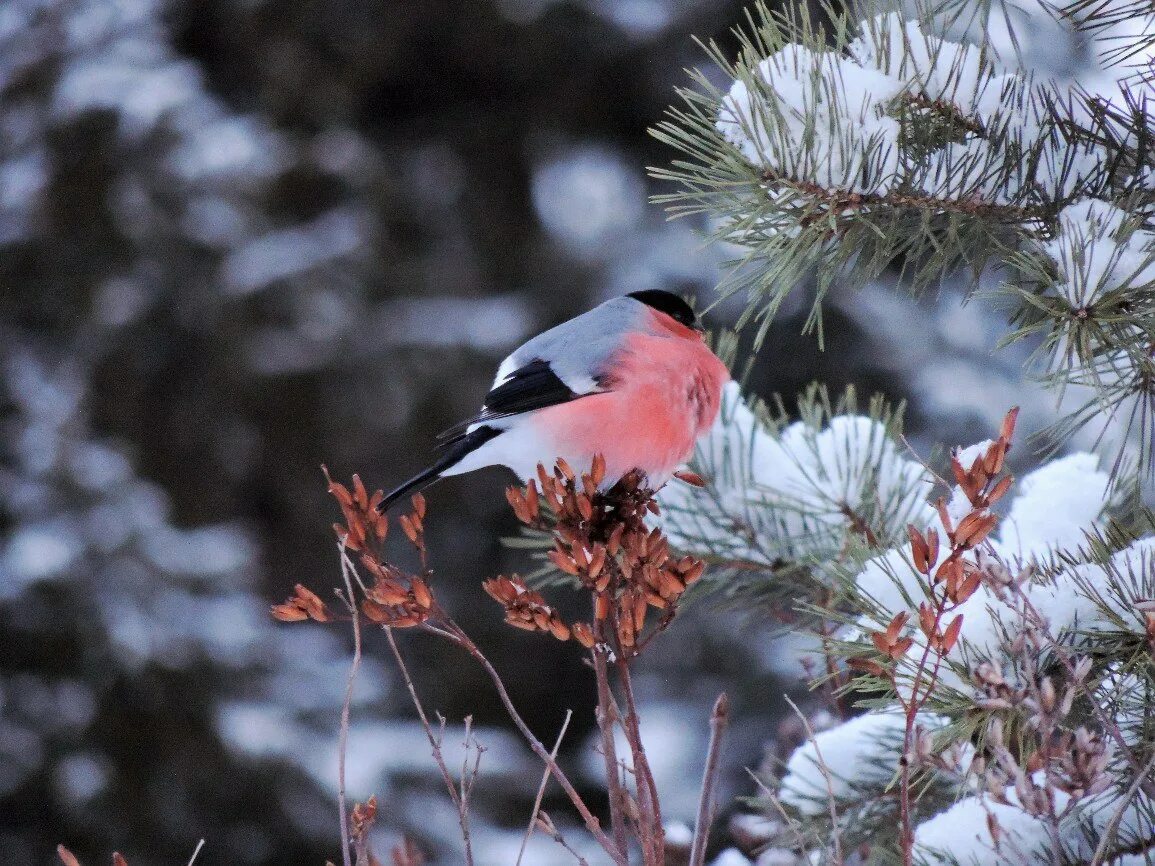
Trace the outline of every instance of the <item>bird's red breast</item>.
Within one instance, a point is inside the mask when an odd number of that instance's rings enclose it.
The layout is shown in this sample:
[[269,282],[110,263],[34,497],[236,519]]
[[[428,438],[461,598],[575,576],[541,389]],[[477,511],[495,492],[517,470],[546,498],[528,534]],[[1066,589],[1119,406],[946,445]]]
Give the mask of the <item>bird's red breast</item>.
[[696,440],[711,427],[719,411],[722,387],[730,377],[726,366],[708,349],[700,333],[657,311],[650,311],[650,328],[627,335],[613,359],[608,391],[538,411],[532,421],[541,438],[576,466],[588,466],[596,452],[605,455],[608,478],[617,478],[636,468],[644,471],[654,487],[664,483],[692,454]]

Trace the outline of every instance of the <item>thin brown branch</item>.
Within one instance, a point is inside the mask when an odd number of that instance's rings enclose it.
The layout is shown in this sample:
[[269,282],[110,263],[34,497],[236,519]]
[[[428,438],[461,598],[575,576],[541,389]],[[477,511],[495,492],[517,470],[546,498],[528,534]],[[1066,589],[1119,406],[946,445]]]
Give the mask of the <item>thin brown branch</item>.
[[342,848],[342,859],[344,866],[352,866],[350,849],[349,826],[346,797],[346,764],[351,705],[356,678],[361,661],[361,643],[360,620],[353,588],[355,570],[347,555],[343,539],[338,545],[342,574],[347,594],[343,599],[350,612],[354,639],[354,653],[348,674],[345,693],[342,706],[338,750],[338,801]]
[[588,862],[575,850],[570,846],[561,833],[556,827],[547,813],[543,811],[539,813],[537,820],[537,825],[541,830],[549,835],[554,842],[558,844],[575,858],[579,866],[589,866]]
[[628,858],[620,853],[613,841],[602,829],[600,821],[593,815],[564,772],[529,728],[513,703],[500,675],[486,656],[465,632],[446,616],[440,616],[441,621],[446,630],[444,634],[454,643],[466,651],[483,667],[497,691],[504,709],[532,750],[548,767],[583,820],[588,830],[618,866],[629,866]]
[[710,719],[710,737],[698,806],[690,857],[689,866],[703,866],[705,859],[711,824],[714,818],[715,806],[715,794],[720,766],[721,743],[729,722],[729,699],[724,691],[718,697],[713,707]]
[[747,767],[746,772],[764,799],[774,807],[782,821],[782,825],[788,829],[794,837],[796,846],[801,850],[806,850],[812,847],[823,847],[823,841],[821,836],[816,830],[812,830],[809,836],[805,833],[803,823],[791,815],[782,803],[778,794],[770,789],[765,783],[754,771]]
[[616,654],[616,665],[626,709],[624,728],[631,751],[639,809],[641,815],[639,836],[644,850],[649,849],[649,856],[644,859],[646,863],[661,863],[664,846],[664,831],[657,789],[641,737],[639,716],[637,712],[628,659],[620,652]]
[[[520,866],[524,855],[525,849],[536,825],[544,793],[550,777],[548,766],[543,774],[535,799],[529,822],[521,844],[515,866]],[[566,715],[553,748],[550,754],[552,759],[556,762],[557,755],[572,717],[572,710],[567,709]]]
[[948,213],[959,213],[982,217],[1013,224],[1018,224],[1041,215],[1037,208],[1002,204],[975,198],[957,199],[921,194],[891,192],[885,193],[864,193],[835,188],[831,189],[809,180],[784,176],[771,169],[765,169],[762,174],[762,181],[791,189],[808,196],[821,204],[827,212],[841,215],[846,212],[878,206],[926,209]]
[[[459,816],[466,848],[467,863],[472,856],[469,828],[469,807],[471,792],[479,774],[481,757],[485,750],[478,742],[472,731],[472,716],[466,716],[464,720],[464,753],[459,784]],[[474,754],[473,764],[470,768],[470,751],[472,747]],[[444,730],[445,720],[439,714],[442,730]]]
[[839,504],[839,512],[847,519],[851,532],[862,537],[873,550],[879,548],[879,541],[877,536],[866,519],[847,503],[843,502]]
[[606,777],[612,833],[617,850],[624,856],[628,851],[625,822],[624,818],[626,797],[616,752],[615,726],[619,720],[616,703],[610,690],[606,660],[604,627],[595,617],[594,624],[596,643],[591,652],[598,694],[596,720],[601,737],[602,751],[606,769]]
[[371,866],[370,859],[369,841],[366,833],[363,832],[355,835],[353,844],[356,855],[355,866]]
[[450,797],[459,814],[459,824],[463,834],[465,862],[471,866],[473,859],[468,818],[468,804],[462,800],[444,759],[441,749],[441,738],[434,733],[423,706],[417,694],[407,666],[395,640],[392,629],[385,626],[384,630],[388,642],[424,731],[430,744],[432,753]]
[[907,93],[901,96],[902,101],[913,108],[929,110],[948,117],[950,124],[984,137],[988,132],[982,122],[974,117],[969,116],[958,106],[948,100],[942,99],[932,99],[924,93],[915,94]]
[[[914,827],[911,800],[911,756],[914,743],[916,718],[921,707],[918,694],[931,652],[931,641],[928,637],[923,646],[921,655],[911,683],[911,695],[906,701],[899,697],[904,709],[904,727],[903,750],[900,760],[900,848],[904,866],[914,866]],[[940,598],[935,592],[934,633],[938,633],[948,602],[945,592]],[[922,701],[928,699],[935,686],[940,663],[942,658],[941,654],[936,654],[936,659]]]

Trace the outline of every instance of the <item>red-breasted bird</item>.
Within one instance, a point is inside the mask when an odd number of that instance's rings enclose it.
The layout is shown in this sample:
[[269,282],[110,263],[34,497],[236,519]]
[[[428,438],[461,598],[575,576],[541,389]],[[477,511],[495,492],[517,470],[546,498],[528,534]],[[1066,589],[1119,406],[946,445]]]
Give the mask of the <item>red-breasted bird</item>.
[[380,508],[443,477],[460,474],[491,465],[507,465],[524,480],[535,476],[538,463],[551,468],[560,456],[579,472],[589,468],[596,453],[606,460],[605,488],[635,468],[645,473],[652,488],[660,487],[692,453],[696,440],[710,428],[719,412],[722,388],[729,378],[728,370],[706,345],[692,308],[678,296],[661,290],[646,290],[610,300],[529,340],[503,360],[479,414],[445,433],[444,454],[435,463],[388,494]]

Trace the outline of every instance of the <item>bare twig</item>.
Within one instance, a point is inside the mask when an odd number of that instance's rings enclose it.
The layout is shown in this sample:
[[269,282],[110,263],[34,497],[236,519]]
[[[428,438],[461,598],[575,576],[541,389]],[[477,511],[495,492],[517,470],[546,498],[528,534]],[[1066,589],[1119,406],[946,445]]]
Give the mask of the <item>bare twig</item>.
[[579,866],[589,866],[588,862],[575,850],[570,846],[561,833],[556,827],[547,813],[543,811],[539,813],[537,820],[537,826],[548,835],[558,844],[575,858]]
[[194,866],[196,860],[199,854],[205,845],[205,839],[201,838],[199,841],[187,865],[188,866]]
[[818,767],[823,776],[827,791],[828,808],[832,826],[832,843],[834,848],[835,864],[841,866],[843,860],[837,812],[837,806],[830,769],[823,759],[816,735],[810,722],[795,703],[787,696],[783,697],[798,716],[806,731],[808,739],[814,746]]
[[371,866],[370,858],[369,843],[367,836],[366,828],[360,828],[360,832],[356,833],[354,837],[353,845],[356,855],[355,866]]
[[[536,796],[528,825],[520,847],[515,866],[520,866],[527,845],[535,827],[543,796],[550,777],[548,766],[543,774]],[[572,717],[572,710],[567,709],[566,715],[550,755],[555,761],[562,742]]]
[[812,830],[809,836],[804,832],[804,824],[789,813],[781,801],[780,797],[765,784],[754,771],[747,767],[746,772],[768,803],[773,806],[782,820],[783,826],[790,830],[799,849],[805,850],[815,845],[824,847],[821,835],[816,830]]
[[[901,854],[904,866],[914,866],[914,823],[911,800],[911,764],[910,757],[914,743],[916,719],[923,703],[929,698],[938,680],[938,673],[942,658],[942,653],[936,653],[934,662],[921,704],[919,700],[919,690],[931,653],[931,642],[929,636],[922,648],[921,656],[911,681],[911,692],[908,701],[903,701],[899,693],[904,712],[903,752],[900,758],[900,838]],[[933,632],[937,634],[948,603],[945,593],[941,598],[935,593]]]
[[713,707],[710,719],[710,737],[699,802],[690,857],[689,866],[703,866],[705,859],[711,823],[714,817],[715,805],[714,798],[720,765],[721,742],[729,723],[729,703],[727,695],[723,692],[718,697]]
[[1102,832],[1100,840],[1093,857],[1090,866],[1101,866],[1107,862],[1109,845],[1115,835],[1127,809],[1143,785],[1145,779],[1155,768],[1155,754],[1152,754],[1142,772],[1136,775],[1132,783],[1123,797],[1119,806]]
[[[432,754],[454,805],[458,812],[460,825],[463,836],[465,861],[468,866],[472,866],[473,862],[468,816],[468,805],[459,794],[456,786],[445,762],[441,749],[442,738],[434,733],[423,706],[417,694],[407,666],[395,640],[392,629],[385,626],[384,632],[424,731],[430,744]],[[438,629],[437,634],[443,634]]]
[[597,643],[591,652],[598,694],[596,718],[601,736],[602,749],[606,770],[606,777],[612,833],[617,850],[624,856],[628,850],[624,817],[626,793],[616,752],[615,725],[619,720],[617,709],[609,684],[604,641],[604,630],[599,620],[594,618],[594,626]]
[[628,858],[620,853],[612,839],[602,830],[600,821],[591,812],[564,772],[529,728],[513,703],[500,675],[486,656],[465,632],[443,613],[439,612],[438,618],[446,630],[442,634],[471,655],[485,670],[496,690],[504,709],[532,750],[548,767],[583,820],[588,830],[618,866],[629,866]]
[[936,484],[944,488],[949,491],[952,487],[952,483],[945,478],[928,463],[909,441],[904,432],[900,433],[898,438],[906,448],[912,459],[916,462],[929,474]]
[[626,707],[625,723],[624,727],[631,750],[639,805],[643,820],[643,826],[639,835],[644,849],[649,845],[650,855],[644,862],[661,864],[664,847],[664,831],[657,789],[641,737],[640,724],[634,697],[628,659],[619,651],[616,664]]
[[[466,716],[464,720],[464,753],[459,784],[459,817],[467,853],[467,863],[472,863],[471,839],[469,827],[469,807],[470,797],[479,772],[482,755],[485,750],[477,740],[472,731],[472,716]],[[470,751],[472,747],[474,754],[473,764],[470,768]],[[444,728],[444,718],[441,717],[442,728]]]
[[355,682],[361,661],[361,643],[360,618],[354,594],[353,585],[355,569],[347,556],[344,539],[338,545],[342,575],[348,595],[343,599],[351,614],[354,643],[354,653],[348,675],[342,708],[338,748],[338,801],[342,849],[342,859],[344,866],[352,866],[350,851],[349,826],[346,799],[346,760],[351,706]]

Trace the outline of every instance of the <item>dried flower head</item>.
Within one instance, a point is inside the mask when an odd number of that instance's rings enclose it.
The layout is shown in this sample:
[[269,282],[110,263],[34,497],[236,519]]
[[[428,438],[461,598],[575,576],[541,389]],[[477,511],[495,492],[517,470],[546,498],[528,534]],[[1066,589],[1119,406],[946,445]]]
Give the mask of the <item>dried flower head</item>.
[[271,611],[274,618],[284,622],[294,622],[309,619],[319,622],[329,622],[332,617],[325,604],[317,595],[301,584],[296,584],[294,588],[294,594],[283,603],[272,606]]
[[1052,784],[1076,799],[1101,793],[1112,784],[1112,776],[1107,772],[1113,751],[1111,745],[1100,735],[1081,726],[1072,733],[1064,734],[1054,750],[1056,759],[1050,775]]
[[344,525],[334,524],[335,533],[351,551],[363,551],[368,544],[379,544],[385,540],[388,530],[388,517],[377,510],[384,498],[383,490],[377,490],[370,496],[359,476],[353,475],[353,490],[338,482],[333,481],[326,466],[321,466],[328,484],[328,489],[341,507],[345,521]]
[[[701,577],[706,564],[692,557],[672,558],[667,539],[660,529],[646,526],[646,515],[658,513],[658,507],[642,473],[631,471],[606,492],[600,489],[605,477],[605,460],[596,454],[589,471],[579,475],[563,460],[559,460],[551,473],[539,464],[537,475],[522,488],[510,487],[506,497],[519,520],[530,527],[552,533],[554,544],[546,555],[558,570],[575,578],[578,584],[594,595],[594,627],[585,626],[576,636],[587,648],[597,645],[597,631],[602,628],[615,635],[620,649],[635,649],[645,628],[647,611],[651,608],[664,611],[656,628],[661,628],[672,619],[677,603],[688,587]],[[701,483],[698,477],[685,472],[687,483]]]
[[571,635],[571,630],[548,604],[540,593],[530,589],[520,577],[514,575],[509,578],[500,576],[484,582],[483,587],[489,595],[504,606],[506,611],[506,622],[515,627],[530,631],[541,631],[550,633],[559,640],[568,640]]
[[908,618],[908,614],[904,610],[893,617],[885,631],[871,633],[872,641],[879,652],[894,660],[903,656],[914,642],[911,638],[900,636]]
[[377,801],[375,795],[370,797],[366,803],[356,803],[351,813],[350,820],[351,828],[355,837],[363,835],[371,828],[376,819],[377,811]]
[[[372,622],[391,627],[410,627],[426,622],[434,612],[435,600],[427,582],[428,571],[425,567],[424,521],[426,510],[425,498],[419,493],[412,497],[412,511],[397,518],[402,531],[422,556],[423,575],[409,575],[384,560],[381,550],[388,533],[388,516],[377,511],[385,497],[380,489],[370,496],[358,475],[352,477],[352,491],[343,484],[333,481],[326,468],[322,466],[330,492],[341,506],[345,524],[334,524],[334,530],[346,549],[360,553],[360,563],[373,580],[371,585],[363,588],[365,596],[356,606],[364,616]],[[273,613],[278,619],[295,620],[302,619],[300,604],[291,599],[288,603],[274,607]]]
[[374,866],[379,862],[370,849],[369,834],[376,820],[378,808],[375,796],[371,796],[366,803],[356,803],[349,817],[349,826],[352,845],[356,855],[356,863]]
[[596,642],[595,636],[591,626],[583,622],[576,622],[571,627],[572,635],[581,645],[587,649],[592,649]]
[[425,581],[419,576],[410,576],[408,588],[403,584],[400,578],[381,573],[374,584],[366,589],[366,597],[361,603],[361,612],[371,621],[385,626],[401,628],[418,625],[428,620],[433,611],[434,601],[432,593]]

